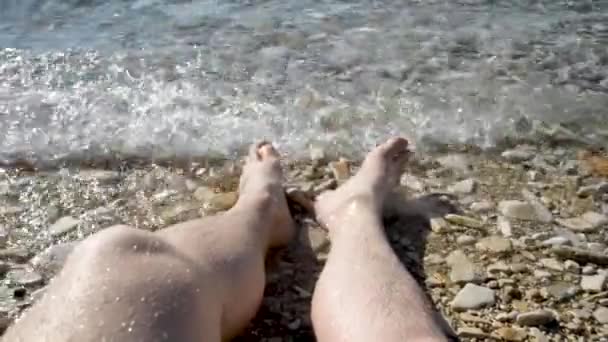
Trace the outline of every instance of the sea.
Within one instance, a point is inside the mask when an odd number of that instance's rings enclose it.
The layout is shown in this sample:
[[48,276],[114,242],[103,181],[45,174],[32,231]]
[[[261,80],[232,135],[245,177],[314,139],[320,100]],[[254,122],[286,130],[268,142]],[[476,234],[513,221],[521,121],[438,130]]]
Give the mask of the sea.
[[561,128],[585,141],[606,146],[608,139],[608,0],[218,0],[0,0],[0,164],[9,165],[20,162],[50,164],[76,160],[197,158],[211,155],[231,157],[249,143],[263,139],[273,141],[287,156],[304,157],[312,145],[357,156],[389,136],[406,135],[418,149],[437,144],[465,144],[489,149],[504,142],[534,139],[539,127],[552,133]]

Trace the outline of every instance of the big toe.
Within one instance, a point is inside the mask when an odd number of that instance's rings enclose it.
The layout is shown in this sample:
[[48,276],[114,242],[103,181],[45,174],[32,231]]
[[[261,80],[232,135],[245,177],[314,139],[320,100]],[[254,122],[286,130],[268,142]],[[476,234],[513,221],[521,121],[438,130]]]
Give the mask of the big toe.
[[400,156],[406,153],[407,155],[409,142],[405,139],[401,137],[395,137],[388,140],[384,143],[378,146],[375,151],[377,155],[382,156],[380,157],[392,159]]

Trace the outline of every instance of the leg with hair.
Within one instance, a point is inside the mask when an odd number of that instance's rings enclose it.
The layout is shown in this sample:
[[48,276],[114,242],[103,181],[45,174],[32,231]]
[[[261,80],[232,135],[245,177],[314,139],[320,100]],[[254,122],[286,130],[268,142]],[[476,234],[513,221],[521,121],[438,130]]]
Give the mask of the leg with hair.
[[329,230],[332,247],[324,269],[316,286],[312,306],[312,320],[319,342],[358,341],[442,341],[446,340],[434,318],[434,314],[421,289],[394,253],[384,233],[381,215],[384,200],[389,192],[397,183],[401,174],[401,169],[408,156],[407,143],[404,139],[392,139],[369,154],[357,175],[335,191],[322,194],[316,204],[317,219]]
[[293,223],[282,190],[282,175],[278,154],[270,145],[261,144],[251,149],[241,180],[239,199],[235,207],[222,215],[186,222],[155,233],[146,232],[123,226],[109,228],[86,239],[74,250],[60,274],[51,282],[45,296],[8,330],[3,341],[209,341],[214,342],[231,338],[252,319],[261,303],[265,282],[264,257],[269,248],[287,243],[294,233]]

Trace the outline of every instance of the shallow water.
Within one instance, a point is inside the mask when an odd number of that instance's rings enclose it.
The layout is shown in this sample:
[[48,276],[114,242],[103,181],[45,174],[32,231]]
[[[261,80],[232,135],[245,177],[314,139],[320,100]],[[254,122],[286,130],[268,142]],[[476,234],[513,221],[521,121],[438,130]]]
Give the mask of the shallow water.
[[431,140],[446,143],[472,143],[486,148],[506,137],[526,137],[532,120],[567,123],[583,137],[605,139],[608,121],[608,1],[492,1],[488,0],[432,1],[337,1],[301,0],[295,1],[41,0],[3,0],[0,12],[0,161],[6,164],[22,158],[42,162],[65,159],[106,159],[121,155],[170,158],[230,153],[255,139],[272,139],[285,151],[298,155],[312,142],[355,154],[389,135],[400,134],[416,138],[419,145]]

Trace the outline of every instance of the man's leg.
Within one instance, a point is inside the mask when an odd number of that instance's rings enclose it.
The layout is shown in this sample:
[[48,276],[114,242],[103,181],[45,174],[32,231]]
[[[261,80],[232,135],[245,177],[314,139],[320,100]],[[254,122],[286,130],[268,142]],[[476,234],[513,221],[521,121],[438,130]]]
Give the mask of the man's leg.
[[253,318],[261,302],[265,283],[264,258],[269,247],[279,246],[289,241],[294,233],[294,228],[282,189],[282,175],[278,154],[270,145],[261,144],[251,149],[241,180],[239,199],[235,207],[224,214],[183,223],[155,233],[146,232],[122,226],[109,228],[88,238],[79,245],[68,259],[64,268],[49,286],[46,295],[25,314],[23,318],[7,331],[3,341],[187,341],[219,341],[233,336]]
[[435,321],[432,309],[418,285],[394,253],[384,233],[381,212],[386,196],[398,182],[403,164],[408,159],[407,141],[403,139],[392,139],[378,147],[368,155],[358,174],[337,190],[321,195],[316,204],[317,219],[328,228],[332,245],[327,262],[315,289],[312,306],[312,319],[316,336],[320,342],[358,341],[445,341],[445,336]]

